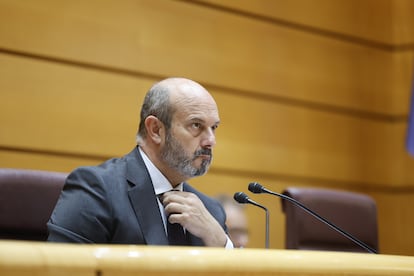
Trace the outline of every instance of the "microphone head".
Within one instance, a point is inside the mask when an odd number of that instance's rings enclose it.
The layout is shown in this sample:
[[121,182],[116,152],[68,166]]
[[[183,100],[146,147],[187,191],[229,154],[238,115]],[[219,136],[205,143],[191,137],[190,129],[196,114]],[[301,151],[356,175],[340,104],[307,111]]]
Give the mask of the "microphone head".
[[256,182],[253,182],[248,185],[248,190],[254,193],[262,193],[263,191],[263,186]]
[[249,203],[249,198],[245,193],[241,192],[237,192],[234,194],[234,198],[237,202],[242,204]]

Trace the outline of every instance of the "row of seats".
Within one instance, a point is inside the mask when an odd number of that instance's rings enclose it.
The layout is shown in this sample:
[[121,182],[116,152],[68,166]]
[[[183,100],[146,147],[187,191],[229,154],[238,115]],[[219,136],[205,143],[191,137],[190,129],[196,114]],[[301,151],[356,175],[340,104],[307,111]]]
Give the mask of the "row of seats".
[[[11,239],[44,241],[48,238],[46,224],[58,199],[66,178],[68,174],[64,173],[45,171],[17,169],[0,169],[0,239]],[[370,197],[366,195],[336,190],[291,187],[285,190],[284,194],[292,197],[339,227],[344,229],[374,249],[378,251],[377,220],[377,213],[375,201]],[[301,209],[286,200],[282,200],[282,209],[286,216],[286,249],[323,250],[365,252],[362,248],[331,229]]]

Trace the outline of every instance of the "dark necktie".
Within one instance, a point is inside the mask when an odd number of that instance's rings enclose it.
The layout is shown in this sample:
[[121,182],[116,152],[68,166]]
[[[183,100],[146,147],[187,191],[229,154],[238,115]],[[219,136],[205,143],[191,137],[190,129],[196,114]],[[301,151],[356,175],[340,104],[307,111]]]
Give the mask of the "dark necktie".
[[167,228],[169,244],[178,246],[179,245],[188,245],[186,238],[183,227],[178,223],[172,224],[168,222],[168,218],[167,220]]
[[[186,239],[186,235],[182,226],[178,223],[173,224],[168,221],[168,216],[166,219],[167,228],[167,232],[169,243],[169,245],[173,245],[177,246],[182,245],[188,245],[188,243]],[[158,196],[161,202],[162,202],[162,194],[158,195]]]

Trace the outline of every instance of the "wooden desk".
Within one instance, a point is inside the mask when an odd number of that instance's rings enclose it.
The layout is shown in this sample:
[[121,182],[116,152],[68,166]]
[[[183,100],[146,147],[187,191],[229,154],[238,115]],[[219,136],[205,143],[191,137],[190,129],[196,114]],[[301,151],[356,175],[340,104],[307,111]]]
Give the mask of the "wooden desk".
[[57,244],[37,242],[22,242],[0,241],[0,275],[4,276],[37,275],[92,275],[96,276],[119,275],[200,275],[290,275],[410,275],[414,275],[414,257],[402,256],[331,252],[285,250],[245,249],[226,250],[217,248],[185,247],[158,247],[154,246],[102,245]]

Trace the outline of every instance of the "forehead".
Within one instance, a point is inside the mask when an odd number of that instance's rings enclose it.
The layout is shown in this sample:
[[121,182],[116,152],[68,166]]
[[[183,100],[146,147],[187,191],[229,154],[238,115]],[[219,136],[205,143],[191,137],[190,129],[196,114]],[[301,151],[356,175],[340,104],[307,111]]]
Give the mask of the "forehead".
[[197,100],[190,100],[181,103],[176,106],[176,110],[174,114],[174,117],[179,120],[184,120],[188,121],[193,120],[198,120],[203,121],[209,124],[215,124],[219,122],[219,113],[217,107],[215,103],[199,101]]

